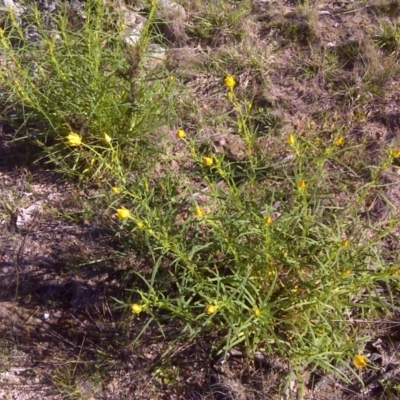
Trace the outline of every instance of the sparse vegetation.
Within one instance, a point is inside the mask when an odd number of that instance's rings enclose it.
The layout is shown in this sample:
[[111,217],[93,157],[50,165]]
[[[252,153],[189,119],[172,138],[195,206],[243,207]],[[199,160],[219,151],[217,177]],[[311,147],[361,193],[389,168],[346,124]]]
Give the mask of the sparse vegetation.
[[[354,37],[330,37],[330,13],[319,13],[314,2],[300,2],[273,21],[278,12],[263,4],[255,11],[251,2],[228,1],[183,3],[192,19],[186,26],[188,37],[180,31],[180,40],[213,47],[208,54],[200,53],[184,63],[171,46],[172,59],[158,60],[150,50],[155,43],[168,43],[174,35],[164,40],[157,15],[158,0],[148,1],[139,39],[127,32],[126,9],[107,7],[101,0],[89,0],[79,16],[65,6],[44,18],[34,5],[20,17],[11,9],[4,11],[0,40],[3,51],[0,81],[5,100],[3,114],[15,128],[15,138],[38,147],[37,161],[88,193],[76,212],[58,209],[66,218],[86,224],[99,220],[112,236],[102,257],[82,255],[66,262],[72,272],[102,262],[117,288],[105,296],[102,316],[89,318],[97,334],[87,340],[87,326],[82,321],[77,330],[67,328],[64,342],[74,346],[73,362],[60,359],[46,375],[63,398],[88,398],[99,393],[99,382],[114,368],[115,352],[138,351],[149,336],[159,343],[148,375],[160,388],[135,389],[134,398],[160,398],[162,389],[169,386],[186,397],[183,367],[172,362],[180,351],[198,341],[204,344],[206,356],[226,357],[236,347],[252,361],[264,354],[276,380],[267,388],[249,384],[246,390],[221,380],[210,387],[229,387],[231,398],[257,398],[300,397],[314,389],[311,377],[332,377],[343,386],[342,399],[351,391],[361,395],[367,381],[378,368],[391,368],[392,363],[369,357],[377,337],[392,334],[388,327],[399,310],[399,260],[398,164],[400,149],[395,134],[397,119],[387,122],[387,133],[365,131],[366,124],[372,129],[388,113],[376,107],[397,80],[398,43],[396,21],[382,23],[364,2],[347,11],[372,20],[379,29]],[[69,300],[57,298],[55,291],[45,296],[53,310],[76,303],[78,296],[67,289]],[[0,222],[11,218],[16,202],[4,191]],[[388,398],[398,391],[398,375],[381,384],[379,394]],[[26,28],[36,26],[36,40],[26,39]],[[113,329],[102,328],[108,315]],[[254,32],[247,32],[245,20],[251,21]],[[19,296],[17,280],[14,301]],[[60,356],[69,357],[60,347]],[[397,361],[397,348],[392,356]]]

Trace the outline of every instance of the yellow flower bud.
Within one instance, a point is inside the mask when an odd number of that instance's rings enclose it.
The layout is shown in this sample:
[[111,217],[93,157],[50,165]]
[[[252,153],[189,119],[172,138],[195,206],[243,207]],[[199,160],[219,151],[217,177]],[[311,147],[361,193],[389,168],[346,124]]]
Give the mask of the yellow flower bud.
[[202,160],[203,161],[203,165],[208,166],[212,166],[213,164],[213,159],[209,157],[203,157]]
[[210,315],[216,312],[218,308],[217,306],[212,304],[208,304],[205,308],[205,313],[209,315]]
[[346,277],[351,274],[351,270],[349,269],[347,269],[342,272],[342,277]]
[[67,144],[72,147],[76,147],[81,145],[82,141],[82,139],[80,135],[76,133],[72,132],[71,132],[67,135],[66,142]]
[[293,146],[295,144],[296,140],[295,136],[292,134],[288,137],[287,142],[290,146]]
[[194,212],[193,212],[196,217],[201,217],[203,214],[203,212],[201,208],[200,207],[196,207],[194,210]]
[[236,83],[236,82],[233,76],[229,75],[227,75],[224,80],[224,83],[227,88],[232,90],[234,87]]
[[139,304],[135,303],[131,305],[131,312],[134,314],[138,314],[143,311],[143,307]]
[[120,220],[124,220],[129,218],[130,216],[130,211],[124,207],[120,207],[122,208],[117,209],[115,214]]
[[119,194],[120,193],[120,189],[117,187],[112,187],[111,189],[114,194]]
[[272,224],[273,221],[271,216],[264,216],[263,221],[264,219],[264,223],[268,225]]
[[366,360],[367,360],[366,356],[362,355],[356,355],[353,359],[353,363],[355,367],[359,369],[364,368],[368,365],[367,364]]
[[297,183],[297,188],[301,190],[305,189],[307,186],[307,182],[304,180],[299,180]]
[[106,142],[109,144],[111,143],[112,139],[107,133],[104,133],[104,137]]
[[333,142],[335,146],[342,146],[344,142],[344,138],[343,136],[339,136],[335,138]]
[[400,157],[400,149],[392,149],[391,148],[390,153],[393,158],[397,158]]
[[177,138],[182,139],[186,137],[186,134],[184,130],[182,129],[178,129],[176,133]]
[[259,308],[254,308],[252,312],[253,316],[257,318],[259,317],[261,313]]

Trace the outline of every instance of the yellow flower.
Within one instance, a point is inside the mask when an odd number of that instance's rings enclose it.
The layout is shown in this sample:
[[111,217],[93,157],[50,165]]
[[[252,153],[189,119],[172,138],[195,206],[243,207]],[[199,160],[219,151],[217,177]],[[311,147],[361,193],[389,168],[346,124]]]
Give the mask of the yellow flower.
[[293,146],[295,144],[296,140],[295,136],[292,134],[288,137],[287,142],[290,146]]
[[203,214],[203,212],[201,208],[200,207],[196,207],[194,210],[194,215],[197,217],[201,217]]
[[261,313],[259,308],[254,308],[252,312],[253,316],[257,318],[259,317]]
[[217,306],[212,304],[208,304],[205,308],[205,313],[209,315],[210,315],[216,312],[218,308]]
[[307,186],[307,182],[305,180],[301,180],[297,182],[297,188],[301,190],[305,189]]
[[203,163],[205,166],[209,166],[213,165],[213,159],[209,157],[203,157],[202,159]]
[[143,222],[140,221],[136,223],[136,224],[138,228],[142,228],[144,226]]
[[364,368],[368,365],[367,364],[366,360],[367,360],[366,356],[362,355],[356,355],[353,359],[353,363],[355,366],[355,367],[359,369]]
[[143,307],[139,304],[135,303],[131,305],[131,312],[134,314],[138,314],[143,311]]
[[182,129],[178,129],[176,133],[177,138],[182,139],[186,137],[186,134],[184,130]]
[[346,276],[350,275],[351,271],[350,269],[347,269],[342,272],[342,277],[346,277]]
[[336,137],[333,142],[335,146],[342,146],[344,142],[344,138],[341,134],[341,136]]
[[272,223],[273,221],[271,217],[272,216],[264,216],[263,221],[264,219],[264,223],[268,225]]
[[104,133],[104,137],[106,142],[109,143],[111,143],[112,139],[107,133]]
[[119,194],[120,193],[120,189],[117,187],[112,187],[111,189],[114,194]]
[[229,75],[228,74],[225,78],[224,83],[227,88],[232,90],[234,87],[236,83],[236,82],[233,76]]
[[342,240],[341,243],[341,247],[348,247],[350,243],[350,241],[346,239],[347,240]]
[[67,144],[72,147],[76,147],[81,145],[82,141],[82,139],[80,135],[71,131],[67,136],[66,141]]
[[115,215],[121,220],[128,219],[130,216],[130,211],[124,207],[118,208]]
[[396,158],[400,157],[400,149],[391,149],[390,152],[391,156],[395,158]]

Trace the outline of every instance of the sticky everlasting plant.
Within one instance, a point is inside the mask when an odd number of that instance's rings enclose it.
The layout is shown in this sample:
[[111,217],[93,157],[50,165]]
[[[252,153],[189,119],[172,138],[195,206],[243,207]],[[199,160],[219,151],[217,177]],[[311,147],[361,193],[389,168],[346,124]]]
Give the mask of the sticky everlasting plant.
[[[266,160],[256,145],[256,136],[251,127],[251,107],[247,101],[241,101],[232,90],[231,103],[239,134],[246,152],[246,159],[238,164],[203,153],[195,142],[185,139],[195,133],[177,131],[175,140],[186,147],[192,163],[198,166],[194,175],[185,175],[186,179],[198,182],[200,173],[202,191],[208,195],[200,198],[188,190],[181,208],[166,193],[178,193],[182,176],[170,174],[144,196],[148,182],[131,188],[127,196],[135,206],[132,221],[147,221],[140,226],[130,225],[133,232],[143,237],[157,262],[150,277],[139,275],[148,287],[148,291],[131,289],[148,306],[149,314],[156,319],[157,312],[169,314],[183,323],[182,335],[189,339],[202,332],[216,332],[221,340],[215,344],[221,352],[239,344],[250,351],[261,350],[288,360],[295,369],[308,365],[315,369],[337,373],[337,364],[344,365],[350,369],[364,367],[365,358],[354,358],[355,351],[368,337],[355,328],[353,320],[369,321],[390,312],[391,306],[377,295],[377,288],[387,291],[389,299],[398,277],[386,265],[386,258],[374,249],[389,231],[371,227],[354,203],[362,204],[380,179],[378,170],[367,184],[353,187],[338,184],[352,180],[346,171],[331,167],[338,162],[338,152],[346,149],[344,139],[323,142],[293,134],[288,138],[276,139],[289,155],[285,162]],[[340,199],[344,192],[351,201],[345,206],[334,204],[335,195]],[[364,229],[377,229],[376,234],[369,239],[364,236]],[[154,192],[166,194],[155,204],[153,197]],[[389,153],[383,164],[390,163],[393,157]],[[168,272],[160,266],[169,265]],[[264,173],[266,163],[269,173]]]
[[[13,49],[4,32],[0,32],[3,46],[11,68],[2,72],[2,83],[9,88],[11,98],[46,127],[38,138],[50,159],[64,171],[106,188],[103,215],[107,216],[125,252],[137,251],[148,264],[143,270],[128,268],[134,277],[116,301],[136,322],[146,318],[146,324],[163,330],[166,323],[179,327],[180,340],[187,341],[201,334],[213,334],[213,347],[220,354],[235,346],[243,347],[249,354],[257,350],[285,360],[296,372],[306,369],[340,373],[342,365],[349,370],[368,366],[365,356],[358,354],[369,335],[363,326],[392,312],[398,289],[399,252],[382,245],[400,221],[398,215],[392,212],[385,223],[376,223],[370,214],[372,196],[384,201],[381,177],[390,165],[395,169],[400,153],[397,148],[388,149],[378,164],[365,170],[349,166],[359,149],[335,131],[330,137],[324,129],[293,129],[290,134],[264,126],[261,131],[251,99],[241,98],[241,88],[233,73],[219,77],[221,98],[227,111],[221,129],[231,132],[241,150],[238,157],[201,142],[198,128],[190,122],[171,120],[178,105],[172,89],[176,82],[163,70],[132,68],[133,58],[143,59],[148,38],[144,37],[130,59],[122,50],[122,30],[111,41],[107,26],[111,24],[102,2],[93,0],[87,7],[82,31],[53,20],[61,38],[55,45],[53,31],[43,25],[40,47],[33,43],[22,49]],[[37,68],[33,76],[24,69],[23,60],[33,58]],[[11,14],[8,24],[18,34],[18,25]],[[150,13],[156,9],[156,2],[151,1]]]

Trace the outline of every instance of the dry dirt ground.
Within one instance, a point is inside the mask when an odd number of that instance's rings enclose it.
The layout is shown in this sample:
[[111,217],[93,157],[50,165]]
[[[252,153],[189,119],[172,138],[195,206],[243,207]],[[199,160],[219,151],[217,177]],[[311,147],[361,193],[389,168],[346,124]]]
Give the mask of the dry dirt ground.
[[[120,281],[132,278],[126,270],[132,267],[145,268],[146,260],[132,251],[122,253],[121,246],[101,216],[95,221],[87,219],[86,203],[93,193],[91,188],[83,189],[73,182],[67,183],[45,164],[32,165],[31,160],[37,150],[21,142],[13,142],[14,130],[2,121],[0,138],[0,399],[148,399],[277,399],[280,378],[287,373],[284,365],[262,359],[254,361],[232,356],[226,363],[216,364],[210,357],[212,337],[200,338],[195,342],[175,347],[169,363],[159,364],[159,357],[179,331],[179,325],[166,328],[166,337],[162,337],[155,327],[150,327],[138,342],[132,346],[132,340],[146,324],[146,319],[127,319],[124,323],[113,299],[120,297]],[[239,90],[254,91],[254,104],[271,113],[259,124],[278,124],[282,136],[294,129],[303,129],[309,122],[328,131],[346,120],[345,134],[350,140],[367,143],[372,161],[381,148],[397,138],[400,126],[400,77],[398,73],[398,58],[377,58],[376,49],[372,47],[369,31],[377,27],[381,12],[379,7],[369,7],[364,1],[316,1],[312,14],[302,15],[295,1],[255,1],[243,24],[244,36],[239,42],[231,32],[223,31],[212,39],[199,39],[194,34],[196,26],[190,16],[184,27],[187,32],[183,35],[180,24],[174,40],[169,43],[166,65],[181,76],[188,88],[201,97],[205,89],[217,84],[215,76],[206,66],[210,60],[225,59],[238,71]],[[381,391],[387,381],[393,386],[400,384],[397,361],[400,338],[397,321],[388,321],[387,326],[380,327],[370,345],[370,351],[383,359],[382,365],[394,365],[383,377],[378,372],[364,375],[365,390],[358,386],[344,388],[325,376],[313,385],[313,377],[306,377],[305,399],[374,399],[385,398]],[[322,52],[328,48],[334,49],[340,64],[330,71]],[[219,99],[209,98],[199,111],[205,121]],[[224,141],[215,145],[232,152],[232,157],[239,158],[228,134]],[[378,2],[389,7],[391,18],[398,18],[400,10],[399,2]],[[388,196],[393,203],[400,206],[399,185]],[[181,1],[182,5],[195,16],[201,12],[189,1]],[[287,400],[298,398],[295,386],[285,390]],[[259,67],[249,68],[255,51],[261,57]],[[207,136],[213,129],[205,124],[200,134]],[[337,119],[325,119],[333,110],[337,113]]]

